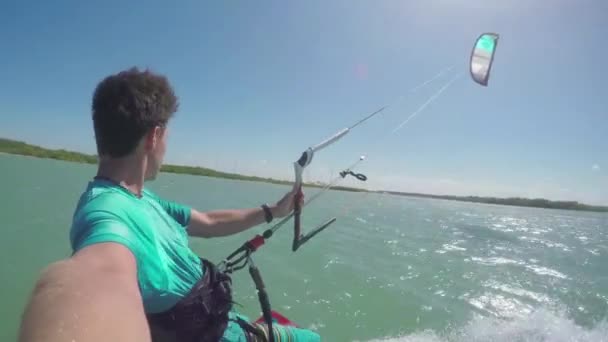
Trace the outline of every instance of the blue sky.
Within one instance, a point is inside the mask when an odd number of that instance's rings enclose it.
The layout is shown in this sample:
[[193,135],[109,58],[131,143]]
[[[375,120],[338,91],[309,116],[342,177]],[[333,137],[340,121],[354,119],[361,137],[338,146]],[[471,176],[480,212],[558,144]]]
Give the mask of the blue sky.
[[[148,67],[169,77],[180,98],[180,110],[172,124],[167,162],[206,166],[223,170],[291,179],[293,161],[308,147],[403,94],[408,94],[399,104],[354,130],[338,143],[317,154],[306,179],[324,181],[366,152],[369,158],[358,169],[370,178],[365,187],[436,193],[542,197],[608,204],[608,101],[605,80],[608,75],[606,37],[608,33],[608,3],[604,1],[455,0],[369,1],[186,1],[167,1],[91,2],[78,1],[14,2],[0,4],[0,37],[3,44],[0,55],[0,135],[43,145],[94,153],[95,149],[90,114],[91,91],[103,76],[133,66]],[[476,37],[487,30],[501,35],[489,88],[480,87],[468,77],[468,58]],[[421,113],[395,134],[387,134],[455,75],[465,73]],[[407,91],[451,65],[452,71],[413,94]]]

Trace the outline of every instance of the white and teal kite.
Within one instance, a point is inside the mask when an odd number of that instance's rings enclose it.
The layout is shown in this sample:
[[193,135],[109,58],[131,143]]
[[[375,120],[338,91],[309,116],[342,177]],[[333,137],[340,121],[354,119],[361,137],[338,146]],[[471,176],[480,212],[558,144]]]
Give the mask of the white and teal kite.
[[475,43],[470,60],[470,73],[474,81],[483,86],[487,86],[490,74],[495,52],[499,37],[499,35],[495,33],[483,33],[478,38]]

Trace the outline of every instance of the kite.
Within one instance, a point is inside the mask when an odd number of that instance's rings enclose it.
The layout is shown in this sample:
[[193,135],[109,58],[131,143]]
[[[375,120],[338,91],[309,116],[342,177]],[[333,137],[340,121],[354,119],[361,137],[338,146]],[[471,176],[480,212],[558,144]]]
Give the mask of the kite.
[[483,86],[487,86],[491,70],[495,52],[499,37],[499,35],[495,33],[482,33],[476,41],[470,57],[470,70],[471,76],[475,82]]

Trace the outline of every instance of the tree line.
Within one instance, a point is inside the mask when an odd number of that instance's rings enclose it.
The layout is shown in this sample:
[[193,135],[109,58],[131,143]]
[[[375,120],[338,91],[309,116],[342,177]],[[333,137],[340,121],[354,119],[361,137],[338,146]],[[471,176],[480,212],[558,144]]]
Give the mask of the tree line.
[[[543,208],[608,212],[608,206],[596,206],[580,203],[576,201],[553,201],[541,198],[530,199],[517,197],[506,198],[467,196],[436,195],[391,191],[375,191],[382,193],[414,197],[422,197],[480,203]],[[0,138],[0,152],[75,162],[93,164],[97,163],[97,156],[93,155],[59,149],[49,149],[15,140]],[[281,180],[223,172],[203,167],[175,165],[166,164],[161,167],[162,172],[203,176],[236,180],[253,181],[279,184],[292,185],[290,181]],[[334,190],[366,192],[369,190],[350,187],[336,186]],[[324,184],[306,183],[305,186],[323,188]]]
[[546,208],[551,209],[580,210],[585,211],[608,212],[608,206],[597,206],[580,203],[576,201],[553,201],[542,198],[523,198],[519,197],[501,198],[492,197],[470,196],[435,195],[415,193],[388,191],[381,191],[388,193],[405,196],[452,200],[468,202],[491,204],[506,205],[526,207]]
[[[60,149],[50,149],[35,145],[29,144],[24,142],[4,138],[0,138],[0,152],[21,155],[60,160],[73,162],[93,164],[97,163],[98,157],[94,155]],[[161,166],[161,172],[202,176],[235,180],[254,181],[278,184],[292,185],[292,182],[283,180],[253,176],[249,176],[233,173],[229,173],[198,166],[188,166],[165,164]],[[364,191],[366,190],[348,187],[333,187],[334,190],[353,191]],[[322,184],[308,183],[303,184],[309,187],[322,187]]]

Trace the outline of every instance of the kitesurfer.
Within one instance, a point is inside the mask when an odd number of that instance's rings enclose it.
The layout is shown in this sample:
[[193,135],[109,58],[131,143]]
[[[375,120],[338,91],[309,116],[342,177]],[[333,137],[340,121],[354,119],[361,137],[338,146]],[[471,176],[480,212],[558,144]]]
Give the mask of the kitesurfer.
[[[132,68],[104,78],[96,87],[92,101],[92,118],[99,160],[96,176],[89,181],[77,203],[69,238],[73,253],[70,257],[47,267],[38,280],[22,319],[20,341],[154,341],[158,340],[201,341],[262,341],[266,333],[261,324],[254,324],[234,311],[230,277],[218,270],[212,262],[198,256],[188,245],[188,236],[211,238],[236,234],[275,218],[287,216],[294,209],[295,187],[273,205],[264,204],[254,208],[203,212],[181,203],[162,198],[144,186],[144,182],[157,178],[165,153],[169,123],[178,108],[178,99],[166,77],[150,71]],[[309,330],[273,323],[275,341],[319,341],[319,335]],[[201,196],[207,196],[202,188]]]

